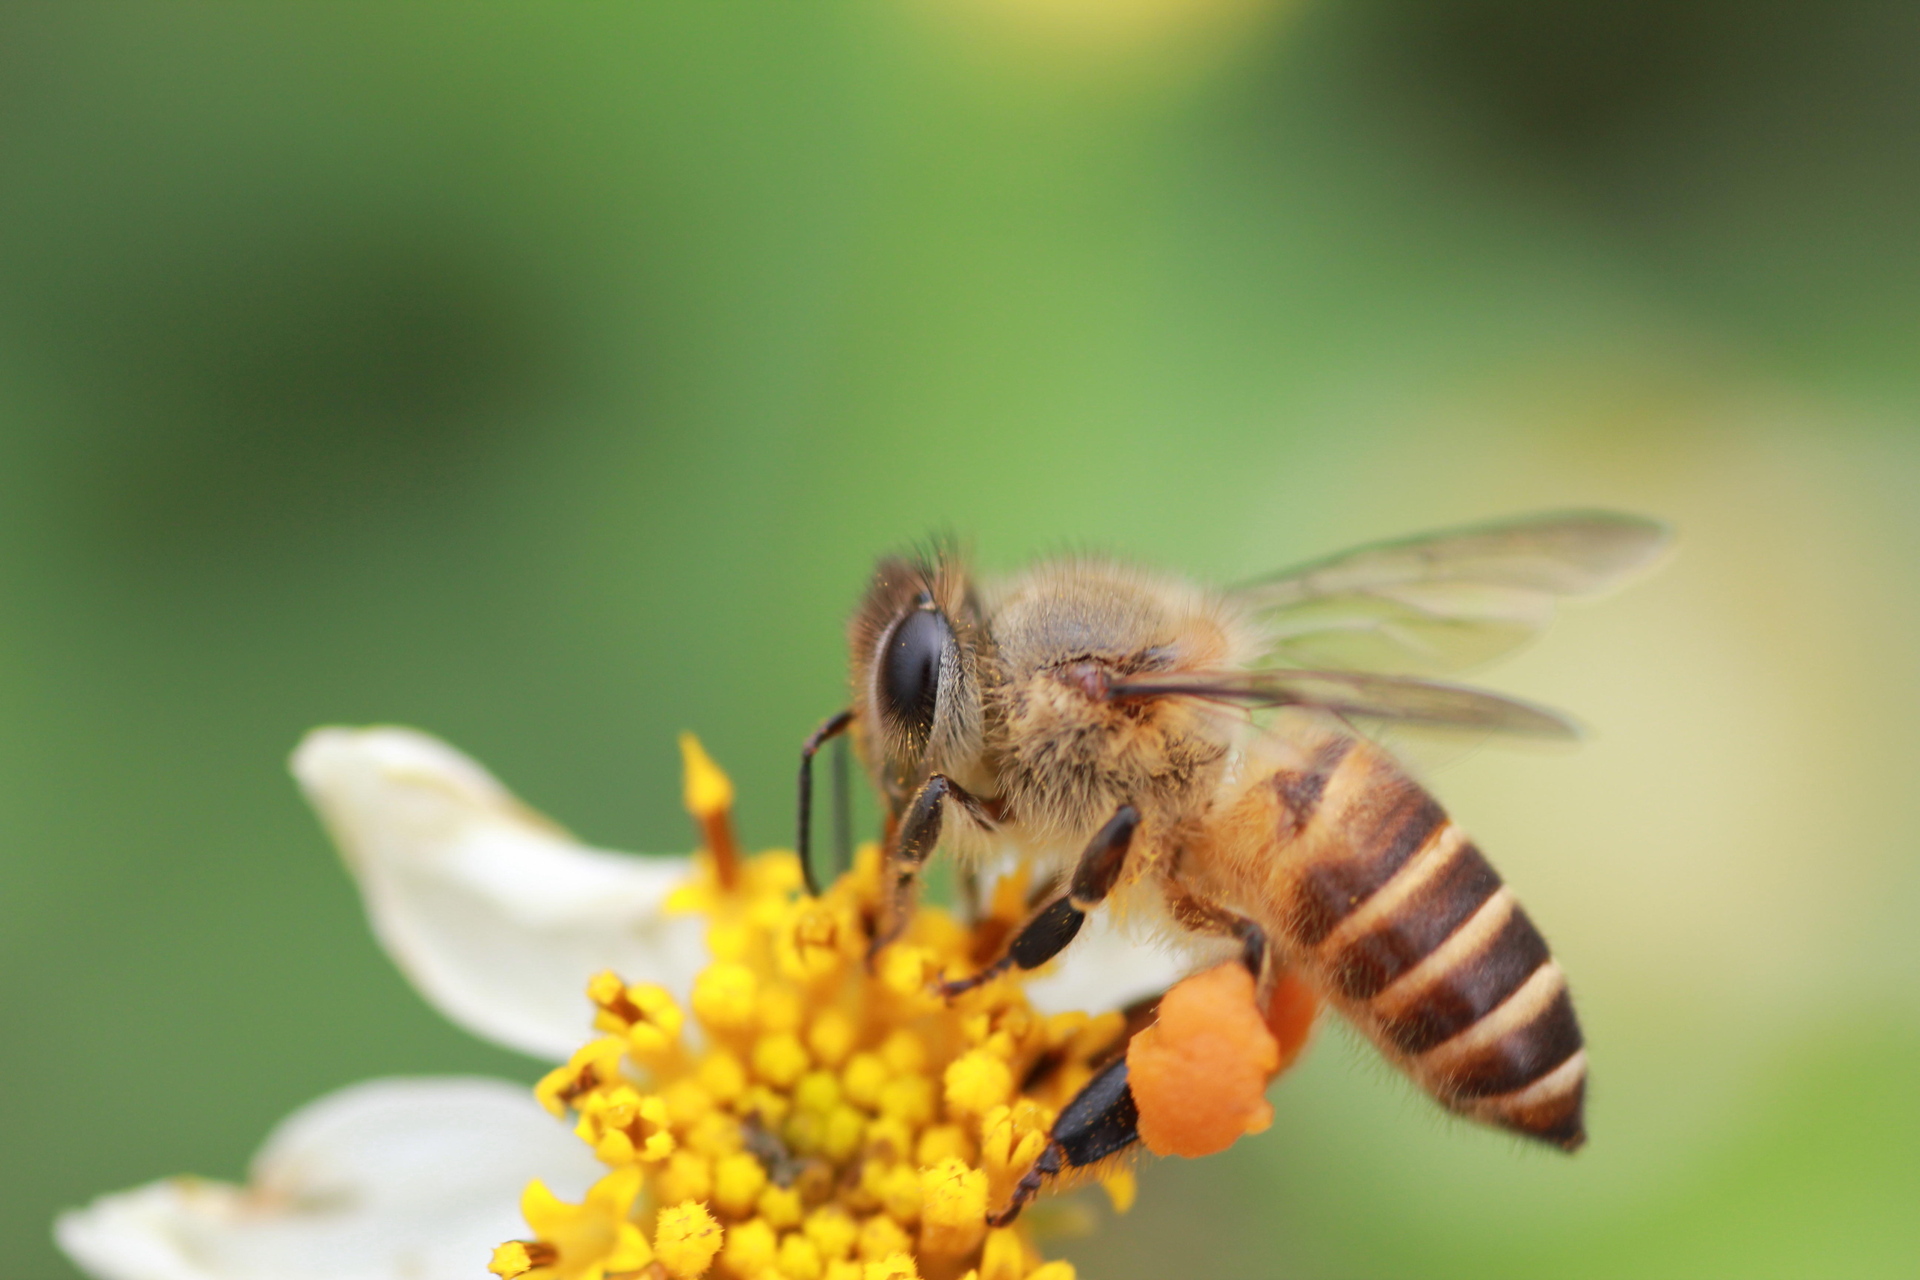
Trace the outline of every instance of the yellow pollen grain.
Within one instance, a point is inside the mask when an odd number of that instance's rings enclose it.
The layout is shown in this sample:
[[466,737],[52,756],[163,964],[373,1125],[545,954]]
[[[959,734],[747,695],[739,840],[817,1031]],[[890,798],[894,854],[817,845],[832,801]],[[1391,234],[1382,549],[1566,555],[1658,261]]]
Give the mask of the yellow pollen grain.
[[867,1121],[862,1113],[850,1105],[841,1104],[828,1113],[821,1141],[821,1153],[837,1162],[845,1161],[857,1152],[865,1140]]

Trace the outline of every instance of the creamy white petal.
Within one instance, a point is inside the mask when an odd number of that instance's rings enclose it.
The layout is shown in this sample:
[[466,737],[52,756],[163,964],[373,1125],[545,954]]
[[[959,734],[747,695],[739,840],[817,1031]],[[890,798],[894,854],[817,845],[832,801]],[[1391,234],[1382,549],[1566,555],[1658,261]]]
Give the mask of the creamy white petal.
[[337,841],[360,887],[375,933],[390,956],[428,1000],[457,1023],[485,1038],[548,1060],[562,1060],[589,1037],[592,1010],[583,990],[592,974],[609,967],[630,981],[656,981],[684,997],[706,957],[701,920],[662,914],[666,894],[689,878],[689,859],[627,855],[589,848],[522,804],[478,764],[439,740],[409,728],[322,728],[308,735],[292,757],[293,772]]
[[108,1195],[60,1216],[54,1229],[59,1245],[80,1267],[101,1280],[466,1280],[483,1274],[493,1245],[526,1234],[516,1206],[526,1181],[539,1176],[561,1197],[577,1200],[601,1170],[566,1126],[541,1110],[524,1086],[486,1079],[426,1078],[371,1081],[328,1095],[293,1114],[276,1128],[255,1158],[246,1187],[179,1177]]
[[1185,976],[1235,954],[1238,945],[1228,940],[1201,939],[1172,946],[1164,931],[1147,922],[1131,929],[1107,910],[1095,910],[1058,960],[1025,985],[1026,994],[1034,1007],[1047,1014],[1078,1010],[1097,1011],[1121,1008],[1137,1000],[1158,995]]

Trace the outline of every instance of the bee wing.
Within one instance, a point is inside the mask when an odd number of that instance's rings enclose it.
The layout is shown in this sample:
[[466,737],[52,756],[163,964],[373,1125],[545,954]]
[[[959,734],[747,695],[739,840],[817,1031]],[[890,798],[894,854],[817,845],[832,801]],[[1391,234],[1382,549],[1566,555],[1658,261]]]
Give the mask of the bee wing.
[[1597,510],[1538,515],[1368,545],[1241,585],[1235,593],[1268,627],[1271,644],[1258,665],[1410,671],[1433,675],[1462,671],[1517,648],[1547,626],[1558,598],[1594,596],[1620,585],[1655,562],[1672,541],[1669,526],[1641,517]]
[[1209,672],[1149,673],[1114,681],[1109,688],[1110,697],[1125,699],[1176,696],[1257,708],[1305,708],[1360,720],[1565,740],[1579,737],[1577,725],[1559,712],[1477,688],[1418,678],[1351,672],[1265,669]]

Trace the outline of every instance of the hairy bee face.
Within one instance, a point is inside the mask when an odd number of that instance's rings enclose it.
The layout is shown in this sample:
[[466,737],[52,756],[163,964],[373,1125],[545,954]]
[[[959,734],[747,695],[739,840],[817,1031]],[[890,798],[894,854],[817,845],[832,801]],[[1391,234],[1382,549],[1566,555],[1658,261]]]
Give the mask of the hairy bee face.
[[978,665],[982,634],[977,606],[962,572],[945,556],[932,563],[892,559],[880,563],[850,630],[856,733],[883,789],[897,810],[920,780],[936,771],[972,774],[982,750],[982,715]]

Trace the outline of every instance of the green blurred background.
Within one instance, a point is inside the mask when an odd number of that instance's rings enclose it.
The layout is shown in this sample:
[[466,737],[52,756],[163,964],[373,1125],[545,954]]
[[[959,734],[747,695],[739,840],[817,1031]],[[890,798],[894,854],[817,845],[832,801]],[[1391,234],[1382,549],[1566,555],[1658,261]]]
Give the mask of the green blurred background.
[[1275,1090],[1275,1128],[1216,1159],[1150,1166],[1137,1210],[1069,1251],[1091,1277],[1911,1276],[1920,1271],[1920,713],[1920,8],[1861,0],[1813,6],[1643,0],[950,0],[842,5],[111,5],[65,1],[0,7],[0,1231],[9,1276],[72,1276],[47,1236],[56,1208],[181,1169],[234,1178],[270,1124],[321,1092],[375,1073],[537,1071],[439,1021],[376,951],[352,888],[283,771],[297,736],[316,722],[407,721],[446,736],[594,842],[683,850],[674,733],[693,727],[736,776],[752,841],[787,841],[796,743],[841,696],[840,626],[874,553],[949,528],[1002,568],[1049,548],[1094,546],[1222,581],[1365,539],[1525,510],[1599,504],[1673,519],[1684,549],[1660,577],[1563,623],[1492,682],[1576,711],[1595,738],[1569,756],[1481,751],[1435,783],[1515,884],[1574,977],[1595,1057],[1590,1146],[1572,1161],[1449,1121],[1337,1031]]

